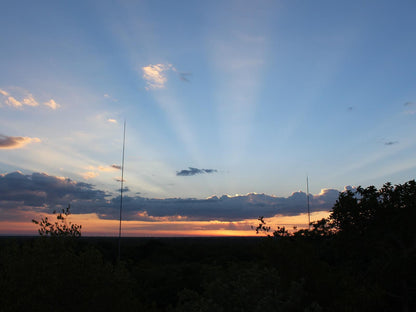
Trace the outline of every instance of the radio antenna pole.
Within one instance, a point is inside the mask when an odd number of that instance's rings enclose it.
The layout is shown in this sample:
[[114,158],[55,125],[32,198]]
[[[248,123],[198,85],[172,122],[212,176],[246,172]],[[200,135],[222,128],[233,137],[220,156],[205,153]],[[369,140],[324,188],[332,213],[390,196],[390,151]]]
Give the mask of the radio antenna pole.
[[310,217],[310,207],[309,190],[309,182],[308,175],[306,180],[307,184],[307,202],[308,218],[308,228],[310,231],[310,222],[311,224]]
[[122,156],[121,177],[120,200],[119,219],[119,230],[118,249],[118,259],[120,262],[121,254],[121,234],[122,216],[123,196],[124,173],[124,169],[125,151],[125,143],[126,125],[126,121],[124,121],[123,140]]

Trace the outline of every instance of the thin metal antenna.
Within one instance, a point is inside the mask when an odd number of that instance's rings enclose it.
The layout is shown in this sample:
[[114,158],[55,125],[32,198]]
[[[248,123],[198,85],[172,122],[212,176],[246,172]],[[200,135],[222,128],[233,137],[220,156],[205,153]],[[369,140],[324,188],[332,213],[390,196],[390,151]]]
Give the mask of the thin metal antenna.
[[122,165],[121,169],[122,173],[121,178],[120,199],[120,206],[119,225],[119,231],[118,250],[118,259],[120,262],[121,254],[121,233],[122,215],[123,195],[124,174],[124,169],[125,149],[125,143],[126,125],[126,121],[124,121],[123,141],[122,158]]
[[307,184],[307,201],[308,217],[308,230],[310,230],[310,222],[311,224],[310,217],[310,208],[309,191],[309,186],[308,175],[306,180]]

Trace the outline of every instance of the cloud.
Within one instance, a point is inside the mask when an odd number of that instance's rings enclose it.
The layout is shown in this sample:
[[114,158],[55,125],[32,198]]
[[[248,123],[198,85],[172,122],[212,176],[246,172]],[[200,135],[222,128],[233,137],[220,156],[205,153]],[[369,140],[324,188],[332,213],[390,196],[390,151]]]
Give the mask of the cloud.
[[[410,108],[408,109],[413,108],[416,106],[416,102],[406,102],[405,101],[404,106]],[[416,113],[416,110],[409,110],[405,111],[405,113],[411,115]]]
[[38,143],[42,141],[39,138],[21,137],[6,136],[0,134],[0,149],[16,149],[21,148],[26,145],[30,143]]
[[19,107],[23,106],[22,105],[22,103],[15,98],[10,95],[7,91],[0,89],[0,94],[6,97],[5,103],[10,106]]
[[109,118],[108,117],[107,122],[113,123],[117,123],[117,120],[115,119]]
[[52,99],[51,99],[43,104],[49,107],[53,110],[55,110],[61,106]]
[[7,98],[3,101],[8,105],[17,108],[21,108],[25,105],[34,107],[39,105],[39,103],[37,102],[32,94],[25,90],[20,88],[15,88],[14,92],[18,94],[9,94],[11,93],[0,88],[0,93],[3,97]]
[[386,142],[383,144],[389,146],[394,145],[400,143],[397,141],[389,141],[387,142]]
[[67,206],[70,203],[75,203],[73,212],[78,213],[83,213],[82,209],[91,205],[91,207],[97,207],[107,202],[106,197],[109,195],[100,190],[96,190],[93,185],[81,182],[77,182],[67,178],[52,176],[45,173],[40,173],[24,174],[18,171],[5,174],[0,174],[0,220],[11,214],[17,215],[23,213],[20,217],[24,218],[24,212],[40,212],[44,211],[47,212]]
[[190,82],[190,81],[187,77],[187,76],[191,76],[192,74],[193,73],[180,72],[179,75],[180,80],[184,82]]
[[[296,192],[288,197],[279,197],[255,193],[233,196],[224,195],[220,197],[215,196],[205,199],[174,198],[162,199],[146,198],[138,196],[123,196],[123,215],[125,220],[140,220],[155,221],[163,219],[168,220],[211,221],[215,220],[231,222],[257,218],[260,216],[271,217],[278,215],[295,216],[307,212],[307,198],[304,192]],[[47,212],[71,204],[73,214],[90,213],[96,213],[100,219],[117,219],[119,215],[120,196],[107,199],[111,195],[95,188],[91,183],[77,182],[67,178],[53,176],[43,173],[22,174],[20,171],[4,174],[0,174],[0,219],[11,210],[24,211]],[[330,211],[338,197],[339,191],[332,189],[325,189],[316,195],[310,195],[310,212],[321,211]]]
[[190,169],[188,170],[184,170],[186,169],[177,172],[176,175],[179,176],[193,176],[198,174],[211,173],[215,173],[218,171],[215,169],[200,169],[191,167],[187,167]]
[[112,96],[108,94],[104,94],[103,96],[108,99],[114,102],[118,102],[118,100],[117,99],[112,97]]
[[38,102],[34,99],[32,94],[28,94],[27,97],[24,98],[23,101],[24,104],[30,106],[38,106]]
[[143,74],[143,78],[146,82],[146,90],[153,90],[160,89],[164,88],[167,81],[167,78],[165,72],[172,70],[176,71],[172,64],[154,64],[156,65],[149,64],[148,66],[142,67]]
[[22,107],[22,103],[17,100],[13,97],[9,96],[6,101],[6,104],[10,106],[18,107]]
[[113,164],[114,165],[108,166],[99,166],[96,168],[100,171],[109,172],[114,171],[119,169],[118,166]]
[[15,108],[20,108],[24,105],[31,106],[38,106],[38,102],[34,99],[33,95],[27,92],[28,91],[21,90],[20,94],[18,96],[22,99],[20,100],[19,100],[8,92],[4,90],[0,89],[0,94],[6,97],[5,103],[10,106],[17,107]]
[[[225,221],[238,221],[256,218],[260,216],[271,217],[278,215],[294,216],[307,212],[307,197],[305,193],[301,192],[296,192],[288,197],[278,197],[261,194],[252,194],[233,196],[224,195],[220,197],[214,196],[207,199],[184,199],[180,198],[162,199],[149,199],[137,196],[133,197],[127,196],[123,198],[125,217],[131,220],[142,220],[140,215],[146,214],[149,219],[166,218],[174,218],[179,216],[184,219],[191,221],[210,221],[214,220]],[[312,212],[319,211],[329,211],[333,206],[339,194],[338,190],[327,189],[316,195],[310,195],[310,209]],[[117,219],[117,209],[106,217]],[[114,199],[114,205],[119,201],[119,197]]]
[[121,170],[121,166],[120,165],[112,164],[111,167],[115,169]]
[[91,171],[87,171],[89,172],[85,172],[81,174],[82,177],[87,180],[90,179],[94,178],[100,175],[99,174],[99,173]]
[[[130,192],[130,189],[127,187],[123,187],[123,192],[125,193],[126,192]],[[121,192],[121,188],[120,188],[115,191],[119,193]]]
[[89,166],[85,168],[89,171],[80,174],[86,180],[94,178],[99,176],[101,174],[98,172],[110,172],[114,171],[119,170],[119,166],[114,164],[113,165],[105,166]]

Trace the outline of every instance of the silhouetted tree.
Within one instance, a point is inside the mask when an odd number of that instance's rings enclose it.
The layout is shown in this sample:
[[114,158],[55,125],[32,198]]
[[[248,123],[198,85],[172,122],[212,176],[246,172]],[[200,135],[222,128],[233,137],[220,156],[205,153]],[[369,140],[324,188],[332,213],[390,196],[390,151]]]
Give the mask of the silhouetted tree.
[[264,217],[262,216],[261,215],[258,219],[258,221],[260,221],[259,225],[255,228],[253,226],[250,228],[255,229],[256,233],[256,234],[263,233],[267,233],[269,232],[271,228],[270,226],[266,226],[266,222],[264,221]]
[[[60,237],[81,237],[81,231],[82,225],[73,224],[67,220],[70,214],[70,204],[68,207],[64,209],[59,213],[58,213],[56,217],[56,221],[53,223],[50,222],[48,217],[43,218],[39,221],[32,219],[32,222],[40,226],[38,230],[39,235],[43,236]],[[53,211],[53,214],[56,214],[56,211]]]
[[391,299],[393,305],[400,302],[403,311],[409,311],[415,308],[415,302],[416,290],[414,262],[416,264],[416,232],[413,227],[416,219],[416,183],[414,179],[405,183],[394,186],[390,183],[386,183],[378,190],[373,186],[365,188],[359,187],[354,190],[348,190],[340,194],[327,221],[332,228],[337,232],[339,249],[343,248],[349,252],[351,257],[356,256],[359,260],[355,260],[355,264],[367,267],[366,277],[383,289],[384,295]]

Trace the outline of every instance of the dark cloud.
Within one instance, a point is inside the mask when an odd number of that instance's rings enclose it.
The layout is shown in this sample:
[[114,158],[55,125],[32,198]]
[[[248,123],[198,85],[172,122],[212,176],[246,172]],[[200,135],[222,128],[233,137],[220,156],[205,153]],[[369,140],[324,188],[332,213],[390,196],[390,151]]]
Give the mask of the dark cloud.
[[8,148],[13,147],[19,144],[19,141],[23,139],[23,137],[12,137],[8,136],[0,135],[0,148]]
[[215,169],[201,169],[190,167],[189,168],[188,166],[189,170],[184,169],[184,170],[179,171],[175,174],[178,176],[193,176],[199,174],[210,173],[214,173],[219,172]]
[[354,109],[353,106],[349,106],[347,109],[348,111],[352,111]]
[[115,169],[121,170],[121,166],[119,165],[114,164],[110,166]]
[[400,143],[397,141],[389,141],[387,142],[386,142],[383,144],[389,146],[394,145]]
[[[174,219],[180,216],[192,221],[208,221],[212,220],[229,221],[237,221],[256,218],[260,216],[269,217],[280,215],[294,216],[307,212],[307,198],[306,193],[301,192],[297,192],[288,197],[276,197],[263,194],[251,194],[236,196],[228,196],[224,195],[220,197],[215,196],[207,199],[186,199],[180,198],[158,199],[152,199],[140,197],[123,197],[123,213],[126,219],[135,220],[158,220],[158,218],[170,218]],[[326,190],[317,195],[310,195],[310,207],[311,211],[328,211],[331,209],[339,195],[339,191],[335,190]],[[106,216],[101,216],[104,218],[116,219],[118,214],[118,208],[114,210],[108,210]],[[120,197],[114,199],[114,208],[120,202]]]
[[40,142],[39,138],[22,137],[14,136],[9,136],[1,135],[0,133],[0,149],[14,149],[22,147],[27,144],[29,143],[36,142]]
[[[277,197],[264,194],[251,194],[235,196],[224,195],[220,197],[214,196],[207,199],[193,199],[179,198],[157,199],[141,197],[137,195],[123,197],[123,220],[138,220],[157,221],[162,219],[167,220],[174,220],[207,221],[211,220],[230,221],[258,218],[259,216],[270,217],[277,215],[298,215],[307,212],[307,195],[303,192],[296,192],[288,197]],[[120,196],[110,198],[109,194],[96,188],[91,184],[74,181],[70,179],[52,176],[42,173],[23,174],[19,172],[0,174],[0,219],[10,218],[11,213],[20,212],[20,218],[27,218],[24,212],[31,212],[44,213],[65,207],[70,203],[73,214],[96,213],[101,219],[118,219],[119,213]],[[338,197],[339,191],[332,189],[327,189],[316,195],[310,195],[310,211],[329,211]]]
[[93,185],[81,182],[76,182],[70,179],[53,176],[48,175],[44,173],[34,173],[27,175],[20,172],[13,172],[6,174],[0,174],[0,211],[11,209],[19,210],[23,207],[27,210],[42,211],[48,208],[58,208],[62,206],[66,206],[70,203],[74,203],[77,208],[76,212],[83,213],[82,208],[89,205],[93,207],[99,204],[105,204],[107,195],[104,191],[94,189]]
[[[127,187],[123,187],[123,192],[130,192],[130,189]],[[115,191],[119,193],[120,193],[121,189],[122,188],[120,188]]]
[[192,73],[182,72],[180,72],[179,75],[180,80],[184,82],[190,82],[190,81],[187,77],[192,75]]
[[215,173],[218,171],[215,169],[201,169],[206,173]]
[[404,105],[409,110],[405,111],[405,114],[411,115],[416,114],[415,105],[416,107],[416,102],[405,102]]

